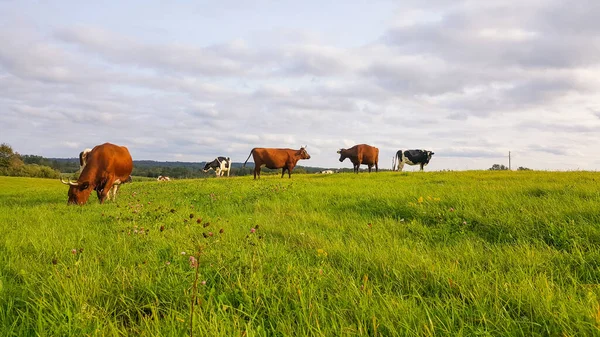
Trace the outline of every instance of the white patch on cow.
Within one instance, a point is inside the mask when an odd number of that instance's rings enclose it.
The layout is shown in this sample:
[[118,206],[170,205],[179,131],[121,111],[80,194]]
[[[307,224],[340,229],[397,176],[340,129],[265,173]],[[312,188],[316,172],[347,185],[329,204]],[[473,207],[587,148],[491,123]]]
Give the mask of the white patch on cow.
[[80,168],[79,172],[81,173],[85,167],[87,163],[87,157],[90,152],[93,149],[87,148],[80,153]]

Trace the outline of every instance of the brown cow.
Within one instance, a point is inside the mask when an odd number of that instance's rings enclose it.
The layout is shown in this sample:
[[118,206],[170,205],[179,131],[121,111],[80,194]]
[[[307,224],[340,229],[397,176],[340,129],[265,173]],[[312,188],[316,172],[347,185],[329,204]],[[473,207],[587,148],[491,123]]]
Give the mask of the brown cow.
[[291,178],[291,172],[296,165],[299,159],[310,159],[310,156],[305,149],[306,146],[299,149],[300,150],[288,149],[260,148],[253,148],[243,166],[244,168],[252,154],[255,165],[254,172],[254,179],[260,178],[261,167],[265,166],[270,169],[275,169],[282,168],[282,179],[286,170],[288,171],[289,178]]
[[356,145],[348,149],[341,149],[337,152],[340,156],[339,161],[342,162],[348,157],[354,166],[354,172],[358,173],[360,164],[364,164],[368,166],[369,174],[371,171],[372,166],[375,166],[375,171],[378,172],[378,159],[379,149],[365,144],[359,144],[361,145]]
[[131,155],[126,147],[106,143],[95,147],[87,154],[85,166],[76,182],[60,180],[65,184],[70,185],[68,193],[68,204],[77,204],[82,205],[87,202],[92,191],[95,190],[101,203],[110,198],[111,191],[114,199],[120,184],[131,181],[131,174],[133,167],[133,163]]

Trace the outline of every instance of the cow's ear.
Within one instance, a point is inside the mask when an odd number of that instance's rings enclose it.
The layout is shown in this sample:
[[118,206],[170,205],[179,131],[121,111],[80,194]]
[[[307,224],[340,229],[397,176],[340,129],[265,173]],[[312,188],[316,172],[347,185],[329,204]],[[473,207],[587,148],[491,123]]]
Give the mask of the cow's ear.
[[81,183],[79,186],[81,190],[84,190],[88,188],[89,186],[89,182],[86,181],[86,182]]

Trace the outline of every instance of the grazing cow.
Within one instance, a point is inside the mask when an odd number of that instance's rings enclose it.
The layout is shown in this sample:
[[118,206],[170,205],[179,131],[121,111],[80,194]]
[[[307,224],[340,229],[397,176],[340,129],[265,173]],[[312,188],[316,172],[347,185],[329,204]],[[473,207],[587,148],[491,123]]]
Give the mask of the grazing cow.
[[420,171],[423,171],[424,167],[428,164],[435,152],[424,150],[404,150],[406,151],[398,150],[394,159],[392,170],[395,171],[402,171],[404,164],[413,165],[420,165]]
[[60,180],[61,182],[70,186],[68,193],[68,204],[77,204],[82,205],[87,202],[92,191],[95,190],[101,204],[107,199],[110,199],[112,190],[112,198],[114,199],[120,184],[131,181],[131,174],[133,167],[133,163],[132,158],[127,148],[108,143],[94,147],[86,156],[86,162],[84,167],[76,182]]
[[164,176],[160,175],[157,177],[157,181],[169,181],[171,180],[168,176]]
[[205,173],[212,169],[214,169],[217,177],[222,177],[226,171],[227,173],[228,178],[229,177],[231,166],[231,161],[229,157],[224,157],[220,156],[216,158],[211,162],[207,162],[203,170]]
[[360,165],[363,164],[367,165],[369,173],[371,172],[371,168],[375,165],[375,171],[378,172],[378,159],[379,149],[365,144],[359,144],[361,145],[356,145],[348,149],[341,149],[337,152],[340,156],[339,161],[342,162],[348,157],[354,166],[354,172],[358,173]]
[[86,164],[87,160],[87,156],[89,152],[93,149],[87,148],[80,152],[79,156],[80,164],[80,168],[79,172],[82,172]]
[[291,178],[291,172],[300,159],[311,159],[304,146],[298,150],[290,149],[258,148],[253,148],[250,153],[246,161],[244,162],[243,167],[245,166],[251,156],[252,156],[255,164],[254,171],[254,179],[260,178],[261,167],[265,166],[270,169],[277,169],[282,168],[282,179],[287,169],[289,178]]

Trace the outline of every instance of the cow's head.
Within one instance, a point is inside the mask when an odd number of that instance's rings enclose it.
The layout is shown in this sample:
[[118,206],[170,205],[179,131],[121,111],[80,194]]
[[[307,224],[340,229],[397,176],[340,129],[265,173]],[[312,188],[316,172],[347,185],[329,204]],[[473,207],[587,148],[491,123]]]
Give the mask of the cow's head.
[[207,172],[213,168],[211,166],[212,162],[207,162],[202,171],[206,173]]
[[429,161],[431,158],[434,154],[435,153],[431,151],[427,151],[427,156]]
[[347,157],[344,153],[346,149],[342,149],[344,148],[341,149],[336,152],[341,155],[340,156],[339,161],[342,162],[343,162]]
[[64,184],[69,185],[68,196],[68,205],[74,204],[81,205],[85,204],[88,200],[91,193],[92,189],[89,182],[82,182],[64,181],[61,177],[61,182]]
[[308,146],[302,146],[298,152],[300,159],[309,159],[311,158],[309,154],[307,153],[306,148]]

